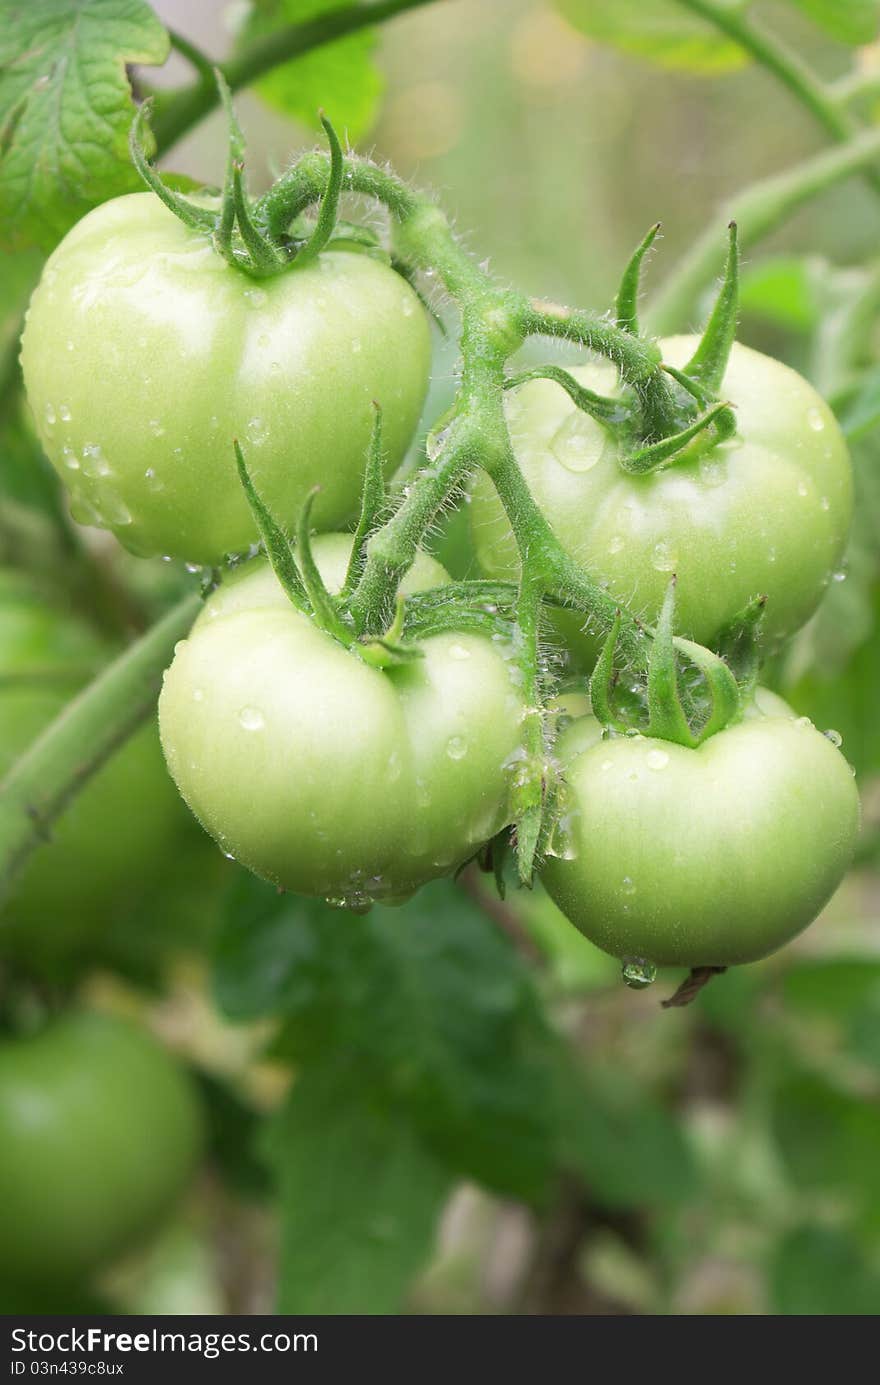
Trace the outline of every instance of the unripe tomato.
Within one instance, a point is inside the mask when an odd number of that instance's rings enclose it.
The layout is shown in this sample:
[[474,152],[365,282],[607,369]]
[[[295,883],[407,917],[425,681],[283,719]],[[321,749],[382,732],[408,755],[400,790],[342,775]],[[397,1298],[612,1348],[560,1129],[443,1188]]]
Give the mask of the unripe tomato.
[[[49,842],[36,850],[0,910],[0,958],[22,955],[31,961],[65,951],[68,945],[103,927],[111,910],[153,882],[158,867],[187,827],[162,758],[154,721],[140,729],[91,779],[53,827]],[[113,654],[82,620],[55,609],[21,574],[0,571],[0,777]]]
[[[521,739],[522,703],[507,649],[475,634],[440,634],[422,641],[422,659],[382,670],[367,665],[293,608],[265,561],[241,569],[212,596],[167,672],[159,707],[161,737],[171,773],[190,808],[227,853],[283,888],[356,906],[400,897],[464,861],[507,823],[510,762]],[[315,555],[328,587],[341,586],[351,541],[346,535],[329,535],[315,541]],[[436,586],[448,579],[438,563],[422,554],[408,575],[405,591]]]
[[[559,385],[548,381],[528,382],[508,398],[508,416],[514,450],[531,492],[567,551],[617,598],[650,623],[655,622],[672,573],[677,574],[677,632],[707,645],[755,596],[767,596],[763,635],[769,645],[796,631],[813,612],[842,557],[852,511],[852,477],[846,444],[830,409],[807,381],[779,362],[736,343],[719,394],[735,406],[736,436],[713,446],[699,440],[668,466],[645,476],[627,475],[618,464],[618,446],[601,423],[577,409]],[[475,483],[470,523],[481,567],[492,576],[511,576],[517,569],[517,552],[507,519],[489,479],[481,474]],[[610,395],[616,388],[614,367],[593,364],[572,372],[585,386]],[[677,337],[660,341],[664,362],[682,368],[696,349],[697,337]],[[585,662],[595,656],[595,640],[581,635],[583,620],[564,613],[559,623]]]
[[0,1274],[9,1281],[73,1280],[107,1263],[148,1235],[172,1207],[192,1174],[201,1147],[202,1119],[195,1091],[186,1074],[160,1045],[146,1033],[121,1020],[86,1012],[69,1014],[34,1037],[0,1041]]
[[712,736],[695,750],[646,736],[603,736],[600,724],[591,715],[576,719],[560,736],[557,751],[569,792],[553,856],[547,858],[540,875],[550,895],[573,924],[600,948],[623,960],[686,966],[724,966],[758,960],[779,948],[813,920],[839,884],[851,860],[859,828],[859,800],[851,769],[836,745],[774,695],[761,691],[757,706],[740,722]]
[[237,476],[232,441],[239,438],[257,489],[280,522],[293,522],[309,490],[322,486],[312,515],[317,528],[340,526],[356,512],[376,401],[381,404],[389,471],[400,462],[419,418],[431,365],[427,317],[409,285],[387,265],[353,251],[324,251],[315,263],[257,282],[228,265],[213,249],[207,235],[189,230],[150,192],[108,200],[79,222],[51,255],[31,302],[22,341],[22,363],[28,396],[44,449],[70,491],[74,518],[110,529],[137,554],[163,553],[197,562],[218,563],[226,552],[245,549],[258,536]]

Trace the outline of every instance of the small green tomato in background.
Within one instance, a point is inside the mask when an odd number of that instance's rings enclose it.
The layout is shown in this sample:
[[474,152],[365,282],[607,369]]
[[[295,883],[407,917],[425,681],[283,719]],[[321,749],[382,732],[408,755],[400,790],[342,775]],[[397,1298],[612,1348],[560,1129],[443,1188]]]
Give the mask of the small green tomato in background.
[[[561,387],[549,381],[533,381],[517,389],[508,400],[508,417],[515,452],[529,488],[563,545],[591,575],[650,624],[656,620],[672,573],[677,577],[677,633],[707,645],[755,596],[767,596],[762,638],[771,645],[797,630],[815,609],[843,555],[853,505],[851,468],[845,441],[832,412],[808,382],[782,363],[735,343],[718,397],[735,405],[736,436],[718,445],[700,439],[668,466],[643,476],[625,474],[618,464],[617,443],[599,421],[577,409]],[[475,483],[470,522],[480,566],[492,576],[511,576],[518,568],[515,542],[490,480],[481,474]],[[602,363],[571,371],[582,383],[603,394],[615,393],[615,369]],[[561,615],[560,626],[585,662],[594,660],[598,648],[576,617]],[[665,363],[683,368],[697,348],[697,337],[675,337],[659,342]]]
[[[162,758],[155,721],[140,729],[93,777],[54,826],[49,842],[36,850],[0,908],[0,959],[21,958],[29,965],[61,954],[102,930],[113,910],[155,882],[157,870],[188,829]],[[82,620],[56,609],[22,574],[0,571],[0,777],[113,654]]]
[[[422,658],[382,670],[367,665],[293,607],[266,562],[258,561],[239,571],[213,594],[167,673],[159,705],[161,738],[171,772],[188,806],[228,854],[283,888],[356,906],[400,897],[462,863],[508,822],[509,763],[521,740],[522,704],[508,650],[474,634],[442,633],[421,642]],[[341,588],[351,545],[349,535],[325,535],[314,542],[315,557],[328,588]],[[422,554],[406,577],[404,592],[434,587],[449,579],[437,562]]]
[[556,856],[547,858],[541,874],[548,892],[569,920],[597,946],[626,962],[689,966],[724,966],[755,961],[776,950],[807,926],[833,894],[851,861],[859,829],[859,799],[851,769],[836,745],[804,718],[797,718],[780,698],[761,690],[756,705],[742,721],[710,737],[695,750],[646,736],[603,736],[600,724],[592,715],[576,719],[561,735],[556,749],[569,790]]
[[259,282],[230,266],[215,252],[207,235],[187,229],[151,192],[111,199],[87,215],[63,240],[48,261],[28,310],[21,355],[27,393],[44,450],[70,491],[72,513],[80,522],[109,528],[133,553],[161,553],[201,563],[218,563],[227,552],[246,549],[258,536],[234,466],[233,437],[244,446],[255,486],[279,522],[293,522],[312,487],[322,486],[312,517],[318,528],[341,527],[356,511],[376,400],[382,406],[388,471],[400,462],[419,418],[430,370],[430,336],[425,313],[410,286],[383,262],[353,251],[324,251],[313,264]]
[[34,1037],[0,1041],[0,1276],[11,1282],[75,1280],[115,1258],[155,1230],[159,1220],[170,1211],[192,1175],[202,1144],[202,1118],[196,1094],[186,1074],[156,1040],[132,1025],[109,1017],[84,1012],[67,1015]]

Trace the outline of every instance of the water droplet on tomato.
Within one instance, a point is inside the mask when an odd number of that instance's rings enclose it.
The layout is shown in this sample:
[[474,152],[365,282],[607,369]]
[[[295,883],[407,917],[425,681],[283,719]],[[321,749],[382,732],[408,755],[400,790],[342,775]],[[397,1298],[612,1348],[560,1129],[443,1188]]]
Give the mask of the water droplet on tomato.
[[247,706],[240,711],[239,718],[239,722],[242,728],[248,731],[258,731],[264,728],[265,722],[265,718],[260,710],[251,706]]
[[673,572],[678,562],[678,554],[666,543],[662,541],[656,544],[652,556],[652,565],[656,571]]
[[662,770],[669,762],[669,755],[664,751],[660,749],[651,749],[646,756],[646,763],[651,770]]
[[462,645],[458,643],[454,643],[449,648],[449,658],[460,661],[470,659],[470,651]]
[[607,443],[607,435],[599,423],[590,416],[576,409],[566,419],[553,436],[550,447],[559,463],[572,473],[579,474],[589,471],[600,461]]
[[622,969],[622,979],[627,986],[634,989],[643,989],[653,983],[656,978],[657,972],[656,966],[641,959],[625,960]]
[[70,422],[72,417],[70,408],[66,405],[63,404],[59,406],[59,417],[64,422]]
[[52,404],[47,402],[45,409],[45,419],[48,426],[53,427],[56,421],[56,415],[54,407]]
[[809,409],[806,416],[807,422],[809,427],[812,431],[819,432],[823,431],[825,427],[825,419],[822,412],[819,408],[814,406]]
[[468,749],[467,741],[462,736],[453,736],[448,740],[446,750],[448,757],[453,760],[461,760],[467,755]]
[[824,735],[835,747],[840,748],[843,743],[843,737],[838,731],[832,728],[825,731]]

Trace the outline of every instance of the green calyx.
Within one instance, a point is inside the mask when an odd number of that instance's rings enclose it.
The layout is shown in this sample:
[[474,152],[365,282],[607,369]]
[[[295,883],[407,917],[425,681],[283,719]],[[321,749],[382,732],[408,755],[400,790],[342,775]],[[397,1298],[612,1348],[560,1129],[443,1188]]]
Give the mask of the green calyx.
[[[615,656],[619,632],[619,616],[608,635],[590,681],[590,696],[594,716],[613,734],[642,734],[693,748],[741,718],[744,698],[754,687],[757,668],[756,638],[758,622],[747,612],[729,636],[728,647],[738,652],[741,680],[724,657],[674,633],[675,577],[671,578],[652,642],[644,683],[633,701],[631,689],[628,700],[621,698]],[[745,652],[750,644],[750,658]]]
[[[727,261],[717,298],[696,352],[683,371],[660,362],[660,368],[670,382],[670,390],[660,388],[655,374],[643,380],[631,379],[620,396],[601,396],[579,384],[568,371],[552,363],[506,378],[505,389],[514,389],[532,379],[549,378],[565,390],[577,408],[597,420],[619,442],[619,467],[628,474],[644,475],[694,454],[694,448],[705,450],[732,436],[736,427],[732,406],[718,395],[735,338],[738,307],[739,256],[736,225],[730,223]],[[638,303],[643,262],[660,230],[659,222],[650,229],[626,266],[615,302],[614,321],[619,331],[639,340]],[[615,361],[615,352],[608,351],[609,358]]]
[[339,206],[344,180],[344,155],[336,131],[322,111],[319,116],[330,148],[330,174],[322,191],[316,217],[311,222],[303,215],[291,215],[283,224],[270,225],[266,207],[275,205],[264,197],[254,204],[247,193],[244,162],[245,140],[234,109],[228,84],[218,68],[213,73],[227,121],[227,166],[218,210],[204,207],[175,191],[159,174],[148,157],[146,144],[152,100],[143,101],[133,121],[129,139],[132,161],[146,184],[188,228],[210,235],[214,248],[231,266],[259,280],[314,262],[320,253],[331,245],[381,257],[409,279],[405,266],[396,266],[373,232],[367,228],[339,221]]

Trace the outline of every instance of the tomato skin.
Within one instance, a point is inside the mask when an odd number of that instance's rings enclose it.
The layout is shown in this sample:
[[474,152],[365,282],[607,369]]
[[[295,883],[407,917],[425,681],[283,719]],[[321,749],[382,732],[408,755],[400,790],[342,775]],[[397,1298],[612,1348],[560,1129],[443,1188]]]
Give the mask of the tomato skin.
[[659,965],[726,966],[760,959],[782,946],[810,923],[835,891],[851,861],[859,828],[859,800],[852,773],[841,752],[804,718],[797,718],[780,699],[762,690],[759,706],[741,722],[713,736],[695,750],[649,737],[602,737],[600,724],[591,716],[576,719],[560,736],[557,752],[571,794],[558,856],[547,858],[540,876],[551,897],[574,925],[600,948],[624,960],[644,960]]
[[34,1037],[0,1041],[0,1274],[11,1281],[72,1280],[107,1263],[146,1236],[171,1208],[193,1172],[202,1144],[202,1115],[191,1080],[157,1041],[127,1022],[92,1013],[74,1011]]
[[325,251],[313,265],[258,282],[226,265],[206,236],[186,229],[150,192],[113,199],[90,212],[65,238],[49,259],[28,311],[21,354],[27,392],[43,447],[71,493],[74,518],[111,529],[125,546],[139,554],[166,554],[195,562],[218,563],[227,552],[245,549],[258,536],[237,476],[232,441],[239,438],[258,490],[281,523],[294,521],[310,489],[321,486],[312,517],[317,528],[341,527],[356,511],[376,400],[383,406],[383,435],[389,471],[400,462],[419,419],[430,369],[430,335],[424,311],[409,285],[385,264],[351,251]]
[[[163,761],[154,721],[144,726],[93,777],[53,827],[50,841],[36,850],[0,909],[0,958],[20,957],[30,965],[64,952],[104,926],[111,911],[154,882],[158,867],[188,829]],[[113,654],[84,621],[53,607],[21,574],[0,571],[0,777]]]
[[[706,644],[757,595],[767,596],[763,638],[771,645],[797,630],[812,613],[842,557],[852,510],[852,475],[845,441],[830,409],[806,381],[787,366],[736,343],[719,396],[735,404],[737,437],[714,447],[697,446],[688,457],[644,477],[626,475],[617,464],[616,446],[599,423],[577,410],[559,386],[546,380],[527,383],[507,401],[513,446],[531,492],[565,548],[617,598],[650,623],[656,619],[672,572],[678,577],[676,608],[679,633]],[[492,576],[510,576],[517,568],[516,545],[490,481],[481,474],[476,481],[470,521],[480,566]],[[596,640],[582,634],[583,621],[564,614],[558,624],[586,663],[595,658]],[[696,337],[675,337],[659,342],[665,363],[685,366],[697,344]],[[614,393],[614,368],[600,365],[573,370],[576,377],[600,393]]]
[[[509,759],[520,743],[522,706],[510,665],[491,641],[469,634],[441,634],[422,641],[423,659],[382,671],[364,664],[292,607],[265,562],[255,562],[225,583],[209,601],[167,673],[159,705],[161,738],[171,773],[190,808],[228,854],[283,888],[357,906],[400,897],[464,861],[508,821]],[[315,541],[315,556],[329,586],[341,585],[351,538],[330,534]],[[447,576],[435,561],[421,554],[405,585],[409,591],[440,584]]]

